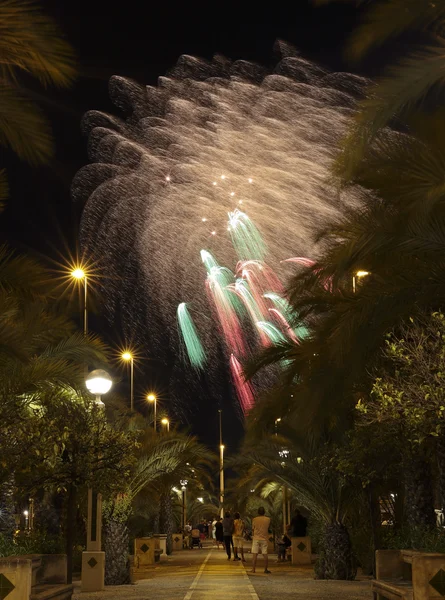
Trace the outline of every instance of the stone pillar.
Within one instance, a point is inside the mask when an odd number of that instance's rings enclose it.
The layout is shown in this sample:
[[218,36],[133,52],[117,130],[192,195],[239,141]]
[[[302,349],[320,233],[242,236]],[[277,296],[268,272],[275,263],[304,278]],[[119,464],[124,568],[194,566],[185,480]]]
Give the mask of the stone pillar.
[[292,564],[296,565],[307,564],[311,564],[311,537],[291,537],[292,547]]
[[31,592],[32,562],[30,559],[16,558],[2,558],[0,561],[0,598],[3,600],[29,600]]
[[102,591],[104,588],[105,564],[105,553],[101,551],[102,547],[101,535],[102,531],[102,498],[101,494],[95,492],[90,488],[88,492],[87,534],[87,551],[82,553],[82,592],[91,591]]
[[149,576],[151,569],[155,562],[155,548],[156,544],[154,538],[144,537],[146,538],[136,538],[134,542],[134,559],[133,566],[130,570],[131,580],[132,584],[141,579],[145,579]]
[[105,552],[98,552],[96,551],[92,552],[86,551],[82,553],[81,592],[87,592],[104,591],[105,562]]
[[181,533],[173,533],[172,537],[173,543],[173,551],[180,550],[184,549],[183,548],[183,534]]

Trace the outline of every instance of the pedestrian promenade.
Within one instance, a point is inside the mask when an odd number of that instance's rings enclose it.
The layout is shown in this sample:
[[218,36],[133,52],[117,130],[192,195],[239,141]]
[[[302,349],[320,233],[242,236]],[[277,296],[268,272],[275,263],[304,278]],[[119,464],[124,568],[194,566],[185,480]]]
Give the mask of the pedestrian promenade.
[[88,593],[80,593],[80,588],[76,586],[74,600],[241,600],[283,600],[299,598],[306,600],[371,600],[370,581],[343,582],[337,581],[314,581],[312,567],[294,567],[288,563],[280,564],[275,563],[276,556],[271,556],[269,568],[272,572],[269,576],[263,573],[262,557],[258,556],[257,571],[254,575],[247,573],[251,567],[251,555],[247,554],[247,563],[228,561],[224,551],[206,547],[202,549],[187,550],[176,552],[170,557],[163,557],[163,561],[154,567],[148,580],[139,581],[136,585],[116,586],[107,586],[104,592]]

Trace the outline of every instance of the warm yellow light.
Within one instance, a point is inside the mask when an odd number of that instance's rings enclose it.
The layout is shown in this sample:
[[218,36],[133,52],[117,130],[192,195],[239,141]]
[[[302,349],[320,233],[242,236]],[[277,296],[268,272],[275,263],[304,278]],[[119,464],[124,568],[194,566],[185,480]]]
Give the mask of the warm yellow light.
[[231,194],[230,194],[232,197],[235,196],[235,192],[231,192]]
[[275,421],[276,423],[281,422],[281,418],[277,418]]
[[204,217],[203,219],[202,217],[202,222],[206,222],[207,220],[208,219]]
[[73,269],[71,272],[71,276],[76,279],[79,280],[84,279],[86,275],[85,276],[85,271],[81,268],[80,267]]
[[252,183],[253,181],[250,177],[248,180],[249,183]]
[[128,361],[132,360],[133,357],[131,353],[127,351],[126,351],[122,353],[121,358],[126,361]]
[[216,235],[216,231],[212,231],[211,234],[211,235],[215,236],[213,235]]
[[225,446],[224,445],[220,445],[220,449],[223,450],[225,449]]
[[151,402],[154,402],[156,400],[156,396],[154,394],[150,394],[147,396],[147,400]]
[[359,270],[358,272],[357,270],[356,276],[359,277],[363,277],[369,275],[369,272],[361,270]]
[[221,175],[221,179],[224,180],[225,179],[225,175]]
[[161,422],[163,425],[167,425],[169,424],[169,420],[167,418],[163,418],[161,421]]

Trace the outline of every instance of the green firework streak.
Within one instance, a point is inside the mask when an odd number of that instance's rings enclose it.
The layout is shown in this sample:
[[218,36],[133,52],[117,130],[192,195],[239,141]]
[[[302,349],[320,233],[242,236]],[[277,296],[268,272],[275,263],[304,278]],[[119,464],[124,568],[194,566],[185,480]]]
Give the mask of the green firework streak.
[[187,352],[190,362],[193,367],[198,369],[203,368],[206,358],[204,350],[199,338],[197,331],[190,314],[185,303],[180,303],[177,309],[177,315],[178,323],[182,337],[186,347]]

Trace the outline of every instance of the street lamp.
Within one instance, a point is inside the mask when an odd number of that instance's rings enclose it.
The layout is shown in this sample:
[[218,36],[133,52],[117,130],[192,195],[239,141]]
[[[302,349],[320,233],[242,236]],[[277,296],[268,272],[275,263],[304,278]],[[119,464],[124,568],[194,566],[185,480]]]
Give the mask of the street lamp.
[[223,445],[222,430],[222,411],[223,410],[219,409],[219,422],[220,444],[220,503],[221,507],[220,511],[221,517],[224,517],[224,450],[225,446]]
[[101,399],[102,395],[108,393],[112,386],[112,380],[109,374],[105,370],[101,369],[97,369],[89,373],[85,381],[87,389],[94,395],[96,396],[96,402],[100,407],[105,406]]
[[187,506],[186,503],[186,492],[188,481],[189,480],[182,480],[180,481],[182,493],[182,528],[183,532],[185,531],[186,519]]
[[157,399],[155,394],[151,393],[147,395],[147,400],[154,403],[154,429],[156,432],[157,408]]
[[121,358],[126,362],[130,362],[130,406],[132,412],[134,409],[134,357],[131,352],[127,350],[121,354]]
[[368,271],[362,270],[358,270],[353,276],[353,293],[356,293],[356,290],[357,278],[362,278],[370,274]]
[[161,421],[162,424],[167,427],[167,430],[168,432],[170,428],[170,424],[169,419],[165,418],[164,417]]
[[[104,588],[105,554],[102,550],[101,536],[102,530],[102,498],[101,494],[94,491],[92,487],[88,490],[87,535],[87,549],[82,555],[82,591],[102,591]],[[104,407],[101,396],[109,392],[112,386],[112,380],[109,374],[103,369],[96,369],[87,375],[85,382],[87,388],[96,398],[96,402],[99,407]],[[96,568],[94,572],[92,567],[93,563]]]
[[84,308],[83,312],[84,316],[83,322],[84,328],[84,335],[86,336],[88,332],[88,319],[87,304],[88,282],[86,271],[82,267],[78,266],[71,270],[71,275],[75,280],[79,282],[83,281],[84,289]]

